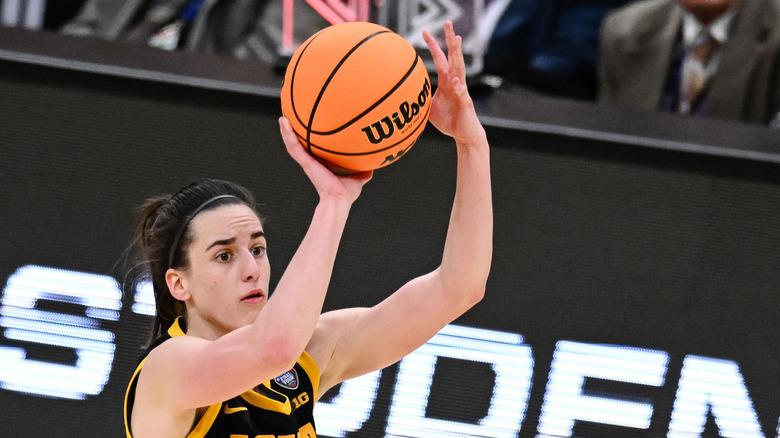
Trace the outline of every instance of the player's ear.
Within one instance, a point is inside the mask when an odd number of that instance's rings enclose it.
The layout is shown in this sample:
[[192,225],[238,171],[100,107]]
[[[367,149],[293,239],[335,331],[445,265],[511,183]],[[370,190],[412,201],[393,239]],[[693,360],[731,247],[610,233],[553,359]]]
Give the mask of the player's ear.
[[186,281],[181,272],[175,269],[171,268],[166,271],[165,277],[168,288],[173,297],[180,301],[184,301],[191,296],[186,285]]

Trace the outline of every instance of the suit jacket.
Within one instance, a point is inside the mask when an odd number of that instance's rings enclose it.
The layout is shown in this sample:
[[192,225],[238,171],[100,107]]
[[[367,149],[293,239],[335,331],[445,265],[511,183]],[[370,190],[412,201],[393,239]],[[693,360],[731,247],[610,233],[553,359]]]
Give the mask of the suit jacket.
[[[613,11],[605,17],[600,31],[599,78],[599,102],[626,109],[641,110],[658,110],[669,70],[672,66],[674,48],[680,39],[684,11],[675,0],[641,0]],[[719,66],[711,81],[708,97],[709,117],[767,125],[780,112],[780,0],[744,0],[741,8],[734,20],[729,38],[721,47]]]

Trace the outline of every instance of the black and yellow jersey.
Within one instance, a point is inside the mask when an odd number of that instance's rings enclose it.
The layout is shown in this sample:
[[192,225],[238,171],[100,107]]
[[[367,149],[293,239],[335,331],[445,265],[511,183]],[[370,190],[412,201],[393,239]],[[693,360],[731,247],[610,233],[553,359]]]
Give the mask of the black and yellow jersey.
[[[316,438],[313,414],[313,408],[319,381],[319,372],[315,361],[304,351],[293,368],[275,379],[263,383],[257,387],[227,401],[209,406],[186,438]],[[132,438],[130,427],[130,420],[138,376],[150,351],[172,337],[186,335],[178,319],[164,335],[157,339],[144,355],[129,383],[125,399],[124,410],[125,425],[127,437]]]

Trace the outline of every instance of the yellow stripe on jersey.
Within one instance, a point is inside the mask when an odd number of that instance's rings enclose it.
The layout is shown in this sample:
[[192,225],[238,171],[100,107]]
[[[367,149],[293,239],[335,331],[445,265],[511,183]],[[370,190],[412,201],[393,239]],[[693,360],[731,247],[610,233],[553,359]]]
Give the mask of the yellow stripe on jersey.
[[187,435],[187,438],[204,438],[213,424],[216,418],[220,411],[222,404],[210,405],[206,411],[200,419],[195,427],[189,435]]
[[124,419],[126,434],[127,438],[132,438],[132,435],[130,431],[129,417],[128,404],[129,396],[130,392],[133,387],[133,384],[136,380],[142,368],[146,358],[144,358],[139,364],[134,372],[133,376],[131,378],[130,383],[127,388],[124,400]]
[[308,376],[311,382],[313,389],[314,393],[312,399],[317,401],[317,394],[319,385],[320,377],[320,372],[318,367],[316,363],[312,357],[304,350],[298,360],[298,362],[304,370]]

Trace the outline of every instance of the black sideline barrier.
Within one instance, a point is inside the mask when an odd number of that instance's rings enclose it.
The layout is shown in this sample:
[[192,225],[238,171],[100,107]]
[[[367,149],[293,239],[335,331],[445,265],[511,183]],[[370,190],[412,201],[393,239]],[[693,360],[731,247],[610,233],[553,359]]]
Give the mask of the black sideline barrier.
[[[582,103],[550,99],[517,90],[477,93],[477,103],[491,142],[495,213],[495,255],[485,300],[397,365],[336,388],[318,403],[318,431],[321,436],[646,437],[776,437],[780,412],[780,326],[775,322],[780,310],[780,134],[760,127],[651,114],[633,114]],[[144,289],[120,292],[115,265],[128,241],[137,207],[143,200],[202,177],[228,178],[249,187],[263,204],[274,279],[278,279],[304,233],[316,201],[314,190],[283,148],[277,129],[279,76],[263,64],[211,56],[198,56],[0,28],[0,225],[0,285],[0,436],[124,436],[121,414],[125,386],[148,332],[152,309]],[[343,240],[326,308],[373,305],[409,278],[435,268],[442,247],[454,185],[455,154],[452,142],[429,127],[405,159],[378,171],[355,206]]]

